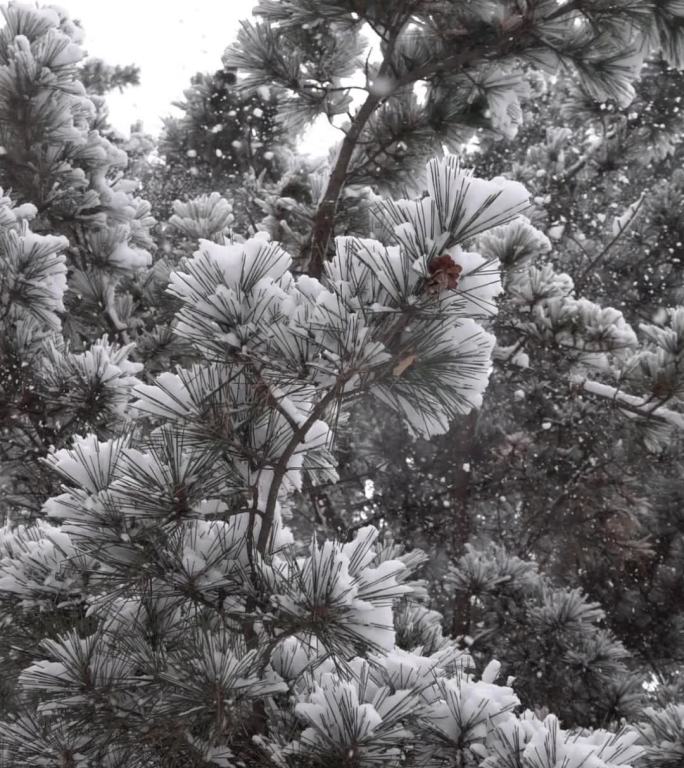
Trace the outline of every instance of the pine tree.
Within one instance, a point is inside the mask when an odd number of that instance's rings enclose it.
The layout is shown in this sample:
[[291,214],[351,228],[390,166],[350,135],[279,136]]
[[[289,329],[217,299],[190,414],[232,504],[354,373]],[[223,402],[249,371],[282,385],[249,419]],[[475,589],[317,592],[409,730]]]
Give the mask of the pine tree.
[[[426,638],[438,647],[425,655],[422,643],[403,650],[395,646],[393,602],[420,598],[422,588],[408,577],[423,559],[389,543],[379,548],[376,529],[364,527],[346,544],[329,540],[298,548],[282,521],[291,491],[301,486],[303,471],[313,478],[334,476],[331,425],[343,415],[344,406],[365,391],[392,405],[418,434],[446,431],[450,417],[478,405],[486,382],[493,339],[476,323],[478,302],[465,299],[429,265],[461,254],[458,242],[467,232],[511,221],[527,202],[527,191],[516,182],[486,182],[463,171],[453,157],[430,164],[431,196],[411,206],[385,202],[385,214],[432,216],[438,248],[407,221],[403,240],[387,247],[371,239],[340,238],[323,282],[289,274],[290,256],[263,237],[241,243],[201,241],[200,250],[171,276],[170,289],[181,302],[177,328],[194,346],[201,362],[136,387],[138,418],[123,435],[103,442],[91,433],[46,459],[64,480],[63,493],[46,502],[43,522],[4,530],[0,581],[9,655],[19,669],[15,706],[0,726],[9,765],[80,761],[87,765],[224,765],[275,761],[300,765],[457,764],[556,766],[558,760],[602,759],[608,766],[628,765],[641,754],[636,732],[563,734],[555,718],[513,714],[519,701],[509,686],[495,684],[500,665],[491,662],[477,679],[470,671],[470,658],[426,622]],[[487,296],[492,288],[479,281],[475,256],[459,275],[460,285],[473,284],[466,296]],[[420,361],[405,375],[403,343],[421,350]],[[464,195],[450,202],[446,191],[461,187]]]
[[76,68],[83,55],[79,44],[83,32],[57,10],[10,3],[4,10],[6,24],[0,36],[0,59],[4,86],[0,100],[0,143],[5,150],[0,160],[0,182],[17,203],[30,202],[38,208],[33,227],[36,232],[60,233],[69,239],[70,292],[67,298],[69,334],[77,344],[91,337],[95,328],[117,340],[128,341],[126,299],[116,291],[124,277],[149,264],[151,247],[149,205],[133,194],[138,184],[122,177],[128,158],[89,125],[96,113],[92,101],[85,96]]
[[[537,564],[508,554],[503,548],[491,545],[478,549],[469,545],[465,554],[451,564],[442,580],[442,589],[435,596],[447,622],[451,619],[465,636],[467,651],[485,667],[488,658],[503,659],[503,672],[515,677],[514,688],[521,700],[532,709],[550,708],[566,724],[596,725],[637,718],[642,707],[643,691],[640,677],[634,674],[634,661],[627,650],[605,626],[605,612],[577,588],[555,586],[548,577],[540,573]],[[466,615],[454,616],[454,606],[466,606]]]
[[3,283],[3,329],[0,361],[3,409],[2,425],[7,462],[2,491],[4,505],[34,515],[55,488],[54,481],[35,461],[53,445],[65,445],[76,431],[97,431],[103,438],[113,426],[119,427],[131,374],[142,366],[127,359],[131,350],[128,323],[132,305],[123,282],[150,261],[149,206],[133,194],[136,184],[122,177],[127,157],[92,126],[98,112],[79,79],[82,31],[59,10],[13,3],[3,9],[6,24],[0,33],[0,182],[12,197],[3,199],[3,242],[0,258]]
[[51,446],[62,444],[78,431],[96,431],[104,435],[114,424],[118,429],[136,374],[143,366],[127,359],[131,345],[118,348],[103,338],[81,352],[72,352],[63,338],[61,317],[64,311],[63,300],[67,285],[66,251],[69,245],[67,238],[34,234],[28,224],[37,214],[36,208],[29,203],[14,208],[9,198],[1,197],[0,262],[3,266],[0,281],[0,338],[2,425],[3,519],[12,508],[27,512],[36,510],[57,486],[37,462]]
[[84,61],[79,70],[79,75],[88,93],[103,96],[115,89],[121,92],[128,87],[140,85],[140,69],[135,65],[110,65],[101,59],[91,57]]
[[225,68],[208,75],[198,73],[191,79],[191,87],[184,92],[185,100],[175,104],[183,113],[181,118],[166,118],[159,150],[169,161],[185,165],[188,170],[197,169],[194,175],[209,173],[205,184],[215,184],[215,178],[232,178],[251,169],[258,175],[263,170],[273,173],[276,169],[274,148],[287,141],[277,121],[278,108],[277,101],[265,87],[247,96],[238,92],[235,87],[237,76],[235,72]]
[[229,193],[242,221],[254,213],[251,196],[245,193],[245,185],[254,186],[258,177],[263,181],[276,181],[281,176],[287,156],[291,153],[291,142],[277,119],[279,107],[277,100],[266,87],[246,95],[235,89],[236,73],[227,67],[210,74],[197,73],[184,93],[184,99],[174,104],[182,113],[181,117],[169,116],[165,120],[158,148],[159,160],[148,167],[143,177],[145,188],[151,195],[155,213],[164,218],[168,217],[170,206],[175,199],[186,200],[207,192]]
[[[279,87],[283,112],[294,129],[321,114],[333,121],[336,116],[349,114],[328,183],[317,206],[310,244],[310,274],[319,275],[334,233],[336,207],[345,185],[373,180],[384,185],[409,178],[428,156],[446,146],[454,151],[482,123],[502,134],[514,135],[520,120],[520,95],[525,91],[524,64],[531,64],[555,71],[562,66],[572,67],[591,96],[599,101],[612,98],[624,106],[633,99],[632,79],[638,74],[645,54],[653,46],[662,48],[671,65],[681,64],[683,47],[678,10],[667,3],[555,3],[544,0],[519,6],[472,3],[465,5],[430,0],[392,4],[351,0],[300,3],[264,0],[253,11],[262,21],[244,24],[237,43],[226,51],[223,63],[244,73],[243,88]],[[379,60],[374,64],[369,54],[368,28],[379,49]],[[363,101],[352,115],[349,110],[357,87]],[[356,75],[360,85],[346,85],[345,79]],[[422,100],[416,93],[417,82],[426,88]]]
[[[493,326],[498,340],[492,380],[481,415],[463,422],[446,439],[412,443],[389,415],[365,407],[355,416],[371,428],[351,437],[342,476],[351,492],[312,489],[310,504],[322,527],[343,530],[369,519],[389,526],[400,539],[415,541],[430,551],[437,581],[449,563],[459,559],[467,539],[497,541],[518,556],[539,558],[551,579],[585,589],[607,609],[606,621],[636,656],[630,664],[656,672],[662,684],[676,676],[682,660],[681,625],[682,570],[678,565],[682,534],[678,500],[681,496],[681,338],[677,311],[665,310],[681,302],[679,176],[670,170],[680,153],[681,119],[676,95],[681,89],[681,75],[657,58],[647,63],[631,104],[594,99],[582,89],[583,79],[566,75],[550,87],[542,77],[532,81],[536,96],[522,104],[532,115],[522,123],[516,142],[494,141],[490,131],[478,130],[481,151],[472,158],[487,174],[504,173],[528,185],[535,203],[525,214],[552,239],[542,237],[525,223],[483,236],[477,250],[504,263],[507,288]],[[468,634],[467,600],[456,595],[454,632]],[[357,479],[373,481],[373,499],[366,499]],[[645,189],[645,195],[625,199],[625,189]]]
[[[670,171],[681,155],[682,120],[677,101],[682,75],[656,60],[645,66],[634,103],[622,111],[613,104],[591,104],[571,85],[563,104],[549,104],[553,122],[563,122],[530,148],[518,166],[545,204],[539,208],[556,240],[555,247],[583,293],[604,301],[614,299],[628,321],[651,334],[661,335],[675,314],[664,309],[681,304],[681,269],[677,255],[682,232],[672,201],[678,197],[677,172]],[[547,438],[554,440],[561,429],[569,463],[582,456],[594,464],[576,478],[575,487],[564,503],[574,506],[570,516],[557,506],[566,521],[567,539],[558,541],[558,532],[548,528],[540,547],[548,554],[553,546],[556,554],[545,558],[550,567],[567,574],[573,558],[578,569],[576,581],[606,608],[609,624],[662,684],[677,679],[683,657],[681,612],[671,609],[681,603],[682,575],[677,563],[682,533],[678,504],[682,472],[681,435],[620,409],[611,416],[602,406],[597,395],[590,390],[579,413],[584,423],[553,422]],[[670,356],[648,354],[651,378],[641,401],[650,408],[661,402],[681,412],[676,395],[681,368],[676,335],[670,337]],[[541,452],[543,461],[559,462],[558,452],[541,451],[535,438],[526,448],[529,478],[535,463],[528,457]],[[574,149],[567,128],[586,138],[586,143]],[[621,380],[626,387],[644,363],[635,361],[635,368]],[[642,197],[625,198],[623,190],[644,190]],[[599,212],[610,205],[616,214],[612,221]],[[564,390],[546,392],[559,404]],[[535,164],[547,169],[545,174],[535,174]],[[538,397],[530,403],[539,407]]]
[[[554,261],[573,281],[585,295],[603,302],[619,296],[623,317],[651,338],[668,336],[668,352],[632,351],[619,367],[618,390],[630,387],[647,359],[650,379],[641,398],[630,398],[597,383],[574,391],[555,373],[562,373],[567,357],[553,357],[551,366],[543,364],[538,341],[529,336],[502,354],[506,364],[490,390],[491,426],[483,439],[499,443],[499,467],[486,459],[475,464],[473,511],[494,506],[515,551],[540,556],[548,570],[585,589],[607,609],[609,625],[663,682],[682,664],[681,614],[670,607],[681,604],[681,571],[676,565],[682,535],[677,505],[682,470],[681,434],[633,408],[641,403],[657,417],[659,402],[674,408],[674,424],[681,412],[677,391],[681,368],[678,336],[665,330],[681,310],[665,311],[680,302],[677,251],[680,230],[669,211],[678,185],[669,168],[680,149],[682,121],[675,97],[682,76],[657,61],[646,66],[634,103],[624,110],[582,99],[575,84],[559,89],[564,99],[552,102],[534,125],[546,124],[546,134],[525,148],[508,149],[506,164],[517,159],[516,176],[528,180],[538,205],[534,220],[554,238]],[[596,377],[596,366],[605,367],[606,359],[598,356],[581,376]],[[641,198],[624,200],[624,189],[646,189]],[[573,147],[572,135],[587,136],[585,147]],[[613,221],[596,210],[615,210]],[[617,397],[608,409],[603,394]],[[587,122],[587,114],[600,115],[600,121]],[[510,493],[517,480],[521,492]],[[511,404],[510,389],[519,396]],[[537,292],[546,281],[537,279]]]
[[[424,195],[386,195],[374,202],[377,225],[365,233],[336,236],[337,206],[345,184],[366,182],[385,152],[388,185],[435,148],[432,143],[488,120],[494,130],[513,132],[524,77],[514,60],[555,67],[572,62],[590,95],[628,101],[645,46],[661,45],[673,61],[680,56],[676,5],[543,3],[502,11],[480,2],[460,11],[448,2],[337,2],[261,3],[265,26],[247,25],[226,59],[246,68],[245,88],[271,83],[284,91],[291,126],[322,112],[331,117],[349,108],[350,50],[363,52],[362,26],[367,23],[381,39],[382,64],[366,63],[365,100],[352,117],[330,173],[311,175],[311,241],[303,248],[311,274],[293,274],[303,254],[289,254],[263,232],[246,240],[233,234],[219,194],[176,205],[174,227],[201,242],[193,255],[162,264],[177,311],[170,329],[192,350],[181,366],[141,379],[112,436],[91,429],[52,449],[45,462],[62,481],[61,493],[46,500],[41,519],[0,531],[0,654],[5,675],[0,726],[0,753],[8,766],[104,766],[134,768],[160,766],[482,766],[486,768],[621,768],[678,754],[678,710],[646,711],[635,728],[563,731],[555,715],[522,709],[511,680],[499,685],[500,663],[483,658],[503,641],[468,654],[428,606],[428,586],[414,577],[428,559],[364,524],[348,538],[294,537],[286,522],[298,522],[298,492],[336,481],[335,437],[349,426],[355,404],[365,398],[393,412],[411,436],[425,440],[447,433],[462,415],[470,420],[482,404],[496,343],[490,332],[504,275],[509,328],[566,353],[562,376],[577,376],[603,354],[606,378],[574,378],[577,390],[609,395],[625,410],[672,426],[680,417],[678,366],[681,309],[642,329],[641,341],[618,312],[573,295],[571,280],[552,263],[532,264],[548,242],[521,214],[529,209],[529,190],[502,176],[487,182],[444,153],[427,165]],[[589,698],[581,673],[598,689],[624,673],[622,646],[600,628],[601,610],[576,591],[552,588],[530,565],[497,555],[481,570],[476,555],[453,566],[447,589],[467,595],[483,574],[485,587],[513,565],[519,581],[510,585],[521,610],[500,629],[516,639],[505,670],[516,673],[527,632],[566,650],[565,667],[553,674]],[[48,241],[53,275],[43,324],[60,311],[64,240]],[[410,125],[411,163],[402,166],[392,125]],[[13,238],[31,239],[23,223],[35,210],[22,208],[6,216]],[[54,13],[11,8],[37,26],[54,22]],[[620,709],[574,713],[568,705],[566,716],[580,722],[593,716],[610,721]],[[527,677],[526,699],[540,705],[544,690]],[[426,102],[413,102],[413,83],[427,81]],[[498,596],[489,595],[484,609],[502,617]],[[35,315],[31,296],[15,310]],[[665,399],[658,372],[670,373]],[[425,129],[424,113],[443,120]],[[644,391],[655,396],[644,414]]]

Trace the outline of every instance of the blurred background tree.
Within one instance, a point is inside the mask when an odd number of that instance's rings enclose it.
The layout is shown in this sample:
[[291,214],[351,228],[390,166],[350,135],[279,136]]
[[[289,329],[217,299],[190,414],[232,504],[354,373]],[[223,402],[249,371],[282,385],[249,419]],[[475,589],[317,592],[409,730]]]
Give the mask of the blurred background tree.
[[[288,149],[292,149],[293,141],[277,118],[279,109],[277,97],[265,86],[250,94],[244,94],[235,89],[236,73],[233,68],[225,67],[209,74],[198,73],[192,78],[190,87],[184,91],[184,100],[173,103],[182,113],[180,117],[170,116],[165,118],[157,150],[158,158],[144,178],[145,187],[151,192],[156,214],[168,219],[174,199],[189,199],[210,190],[238,199],[245,206],[246,196],[240,194],[244,189],[246,176],[268,182],[276,181],[282,174]],[[254,214],[246,207],[241,219]]]

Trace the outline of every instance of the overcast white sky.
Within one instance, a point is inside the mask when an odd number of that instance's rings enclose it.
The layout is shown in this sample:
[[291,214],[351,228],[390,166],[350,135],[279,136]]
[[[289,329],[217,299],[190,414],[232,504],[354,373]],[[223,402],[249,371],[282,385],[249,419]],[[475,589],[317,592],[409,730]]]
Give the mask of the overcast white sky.
[[[101,58],[111,64],[137,64],[141,70],[141,85],[120,94],[114,92],[108,96],[112,124],[126,134],[132,122],[142,118],[146,130],[156,134],[161,126],[161,117],[172,113],[171,102],[180,99],[192,75],[199,71],[213,71],[221,67],[221,56],[226,46],[235,39],[241,19],[250,17],[257,0],[119,0],[115,3],[101,0],[56,0],[74,18],[81,19],[86,35],[84,45],[89,55]],[[331,129],[325,130],[319,128],[306,136],[306,152],[323,155],[335,136]]]

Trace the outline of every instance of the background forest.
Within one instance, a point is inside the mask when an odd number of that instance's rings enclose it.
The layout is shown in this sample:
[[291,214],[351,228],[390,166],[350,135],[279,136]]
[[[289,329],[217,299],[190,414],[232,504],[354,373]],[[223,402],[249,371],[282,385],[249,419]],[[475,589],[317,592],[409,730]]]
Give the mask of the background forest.
[[[684,5],[675,0],[262,0],[224,54],[222,70],[196,74],[158,138],[136,125],[123,137],[108,125],[107,93],[138,84],[139,70],[83,57],[83,29],[62,7],[10,2],[0,32],[0,594],[0,766],[64,768],[291,767],[676,768],[684,765],[684,181]],[[327,158],[311,158],[299,137],[321,115],[341,136]]]

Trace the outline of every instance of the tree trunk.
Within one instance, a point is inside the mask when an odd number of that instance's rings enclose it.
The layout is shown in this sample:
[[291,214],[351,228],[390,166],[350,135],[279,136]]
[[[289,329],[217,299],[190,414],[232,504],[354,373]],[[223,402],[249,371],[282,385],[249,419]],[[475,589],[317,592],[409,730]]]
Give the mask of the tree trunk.
[[[450,498],[451,504],[450,559],[455,559],[464,554],[466,545],[472,532],[471,517],[468,505],[470,493],[470,481],[471,473],[469,465],[474,457],[477,445],[476,435],[479,412],[473,409],[465,418],[463,422],[452,427],[447,436],[448,445],[456,448],[449,459],[453,476]],[[463,593],[458,593],[453,596],[453,613],[451,631],[452,635],[465,635],[470,633],[470,607],[469,596]]]

